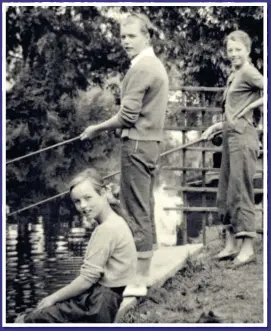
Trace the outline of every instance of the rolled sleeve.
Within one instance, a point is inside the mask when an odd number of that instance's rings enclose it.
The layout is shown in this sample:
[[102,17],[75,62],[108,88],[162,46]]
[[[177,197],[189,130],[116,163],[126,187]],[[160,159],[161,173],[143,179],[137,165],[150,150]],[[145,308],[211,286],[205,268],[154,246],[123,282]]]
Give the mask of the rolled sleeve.
[[113,249],[113,245],[110,234],[105,228],[101,227],[101,228],[97,227],[93,233],[88,245],[86,253],[83,264],[80,270],[80,275],[90,283],[93,284],[97,282],[102,276],[104,272],[104,267],[108,260],[111,254]]
[[125,92],[122,98],[121,106],[118,114],[119,120],[124,127],[131,127],[137,121],[142,108],[143,99],[146,91],[151,86],[152,78],[151,74],[144,68],[142,68],[132,73],[126,87]]

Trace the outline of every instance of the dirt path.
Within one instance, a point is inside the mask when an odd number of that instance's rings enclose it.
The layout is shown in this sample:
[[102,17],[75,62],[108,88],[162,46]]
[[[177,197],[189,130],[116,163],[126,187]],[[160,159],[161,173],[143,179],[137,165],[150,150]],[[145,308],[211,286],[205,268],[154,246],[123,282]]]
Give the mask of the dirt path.
[[198,256],[194,259],[189,260],[185,268],[177,273],[176,276],[168,280],[161,289],[150,289],[148,298],[144,299],[140,299],[138,306],[133,310],[127,312],[121,322],[126,323],[197,323],[202,313],[212,311],[218,316],[223,318],[222,323],[263,323],[263,252],[262,239],[258,238],[255,243],[255,248],[257,255],[257,264],[251,264],[235,270],[227,268],[230,262],[213,262],[212,255],[219,251],[221,244],[221,239],[218,239],[217,230],[213,231],[208,231],[207,236],[208,247]]

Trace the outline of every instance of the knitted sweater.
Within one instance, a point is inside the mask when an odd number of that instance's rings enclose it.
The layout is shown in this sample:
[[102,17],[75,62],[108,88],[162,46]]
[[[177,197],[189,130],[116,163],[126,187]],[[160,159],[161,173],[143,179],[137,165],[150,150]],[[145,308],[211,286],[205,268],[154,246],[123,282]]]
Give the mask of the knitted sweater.
[[121,99],[121,107],[118,116],[120,121],[124,127],[122,131],[122,137],[127,137],[136,140],[142,140],[159,141],[163,140],[163,131],[168,99],[169,85],[167,73],[161,61],[155,56],[144,56],[137,61],[128,71],[123,80]]
[[79,273],[91,284],[98,282],[105,287],[116,287],[125,286],[130,283],[134,276],[136,271],[137,255],[134,240],[131,232],[126,222],[120,216],[116,216],[98,226],[94,231],[88,244],[83,264]]

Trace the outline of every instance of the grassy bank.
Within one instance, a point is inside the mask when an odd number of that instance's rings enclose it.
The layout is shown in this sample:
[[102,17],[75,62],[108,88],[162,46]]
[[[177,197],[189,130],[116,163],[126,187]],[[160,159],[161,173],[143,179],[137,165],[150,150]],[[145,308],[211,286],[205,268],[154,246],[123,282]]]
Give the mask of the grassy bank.
[[[235,270],[228,269],[230,262],[217,262],[213,261],[212,257],[220,248],[222,243],[219,227],[214,227],[207,230],[207,246],[201,254],[188,260],[186,266],[173,277],[166,282],[162,288],[156,289],[151,289],[147,298],[139,300],[137,307],[127,312],[121,322],[124,323],[198,323],[201,315],[212,310],[222,323],[263,323],[263,249],[262,238],[259,236],[255,242],[255,248],[257,255],[257,263],[247,265]],[[199,321],[204,322],[205,318]]]

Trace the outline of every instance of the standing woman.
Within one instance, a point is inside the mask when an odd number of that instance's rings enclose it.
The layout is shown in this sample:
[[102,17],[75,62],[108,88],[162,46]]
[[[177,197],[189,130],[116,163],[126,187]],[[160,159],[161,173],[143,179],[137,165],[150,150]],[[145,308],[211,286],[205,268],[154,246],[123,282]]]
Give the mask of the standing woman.
[[[232,66],[232,72],[228,79],[226,88],[223,97],[225,117],[225,121],[214,124],[203,133],[202,137],[208,140],[218,131],[223,129],[223,146],[221,167],[220,174],[217,197],[218,212],[220,218],[226,229],[226,243],[225,248],[216,256],[219,260],[235,258],[233,262],[233,267],[238,267],[256,260],[253,247],[253,239],[256,237],[253,180],[256,170],[256,165],[259,148],[259,141],[253,118],[253,110],[263,105],[263,99],[262,95],[263,85],[263,77],[257,69],[251,64],[249,56],[251,49],[251,39],[244,31],[238,30],[229,34],[226,39],[227,54]],[[238,249],[237,240],[242,240],[241,250]]]

